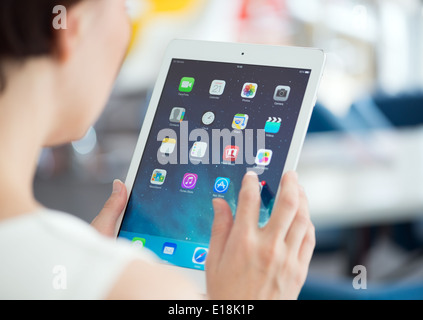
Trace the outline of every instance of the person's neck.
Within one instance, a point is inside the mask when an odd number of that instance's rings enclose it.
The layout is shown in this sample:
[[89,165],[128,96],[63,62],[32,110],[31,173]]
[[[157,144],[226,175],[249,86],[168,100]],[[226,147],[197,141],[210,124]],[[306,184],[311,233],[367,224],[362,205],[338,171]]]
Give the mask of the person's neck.
[[14,76],[9,78],[4,92],[0,93],[0,148],[1,152],[0,163],[0,221],[36,211],[42,206],[35,199],[33,191],[33,180],[46,132],[47,123],[46,114],[49,101],[48,82],[43,79],[42,73],[37,75],[34,71],[40,72],[42,70],[29,70],[29,72],[15,72]]

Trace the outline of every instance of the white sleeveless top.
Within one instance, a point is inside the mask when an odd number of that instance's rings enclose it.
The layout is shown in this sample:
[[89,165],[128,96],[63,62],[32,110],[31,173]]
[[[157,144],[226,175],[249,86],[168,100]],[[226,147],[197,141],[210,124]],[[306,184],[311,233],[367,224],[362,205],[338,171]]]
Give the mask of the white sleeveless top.
[[137,249],[131,246],[128,241],[109,239],[99,234],[96,230],[86,223],[68,214],[47,210],[42,210],[37,212],[0,222],[0,299],[72,299],[85,299],[93,300],[106,298],[110,291],[129,262],[139,258],[149,261],[156,261],[155,257],[150,251]]

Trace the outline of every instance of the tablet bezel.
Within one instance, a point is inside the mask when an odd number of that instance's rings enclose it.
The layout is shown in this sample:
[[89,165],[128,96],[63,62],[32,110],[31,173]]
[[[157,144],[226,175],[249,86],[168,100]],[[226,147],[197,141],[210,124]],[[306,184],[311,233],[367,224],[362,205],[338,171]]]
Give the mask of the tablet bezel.
[[[325,53],[320,49],[249,44],[216,42],[192,40],[173,40],[169,45],[164,56],[162,66],[159,73],[144,120],[125,183],[128,193],[127,202],[128,202],[151,129],[170,67],[173,59],[180,59],[241,64],[302,69],[310,69],[311,73],[289,149],[283,173],[292,170],[296,170],[297,165],[313,109],[317,99],[317,92],[322,75],[325,61]],[[172,269],[178,270],[192,279],[199,287],[201,292],[206,293],[205,271],[173,266],[168,266]],[[126,210],[126,206],[118,222],[115,233],[117,237]]]

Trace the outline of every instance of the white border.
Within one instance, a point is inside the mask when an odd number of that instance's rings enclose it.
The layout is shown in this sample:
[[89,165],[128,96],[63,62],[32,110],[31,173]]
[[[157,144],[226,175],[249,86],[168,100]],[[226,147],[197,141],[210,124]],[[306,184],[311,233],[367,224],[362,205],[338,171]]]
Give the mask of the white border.
[[[247,44],[214,42],[190,40],[173,40],[169,45],[166,51],[161,69],[159,73],[134,153],[125,184],[128,191],[128,200],[131,193],[138,169],[151,128],[169,69],[173,59],[183,59],[257,65],[306,69],[312,70],[290,146],[283,173],[296,169],[312,112],[317,99],[317,92],[323,72],[325,61],[325,55],[323,51],[318,49]],[[174,267],[185,273],[199,285],[202,292],[206,292],[204,271]],[[121,225],[125,208],[120,216],[115,233],[116,237]]]

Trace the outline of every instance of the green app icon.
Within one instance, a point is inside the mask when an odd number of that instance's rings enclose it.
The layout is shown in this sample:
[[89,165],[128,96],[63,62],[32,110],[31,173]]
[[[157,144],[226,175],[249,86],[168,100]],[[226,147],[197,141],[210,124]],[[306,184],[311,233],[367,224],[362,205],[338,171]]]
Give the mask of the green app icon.
[[132,239],[132,244],[137,247],[143,248],[145,245],[146,240],[143,238],[136,237]]
[[188,77],[183,77],[181,80],[179,87],[179,91],[182,92],[191,92],[193,88],[195,80],[194,78]]

